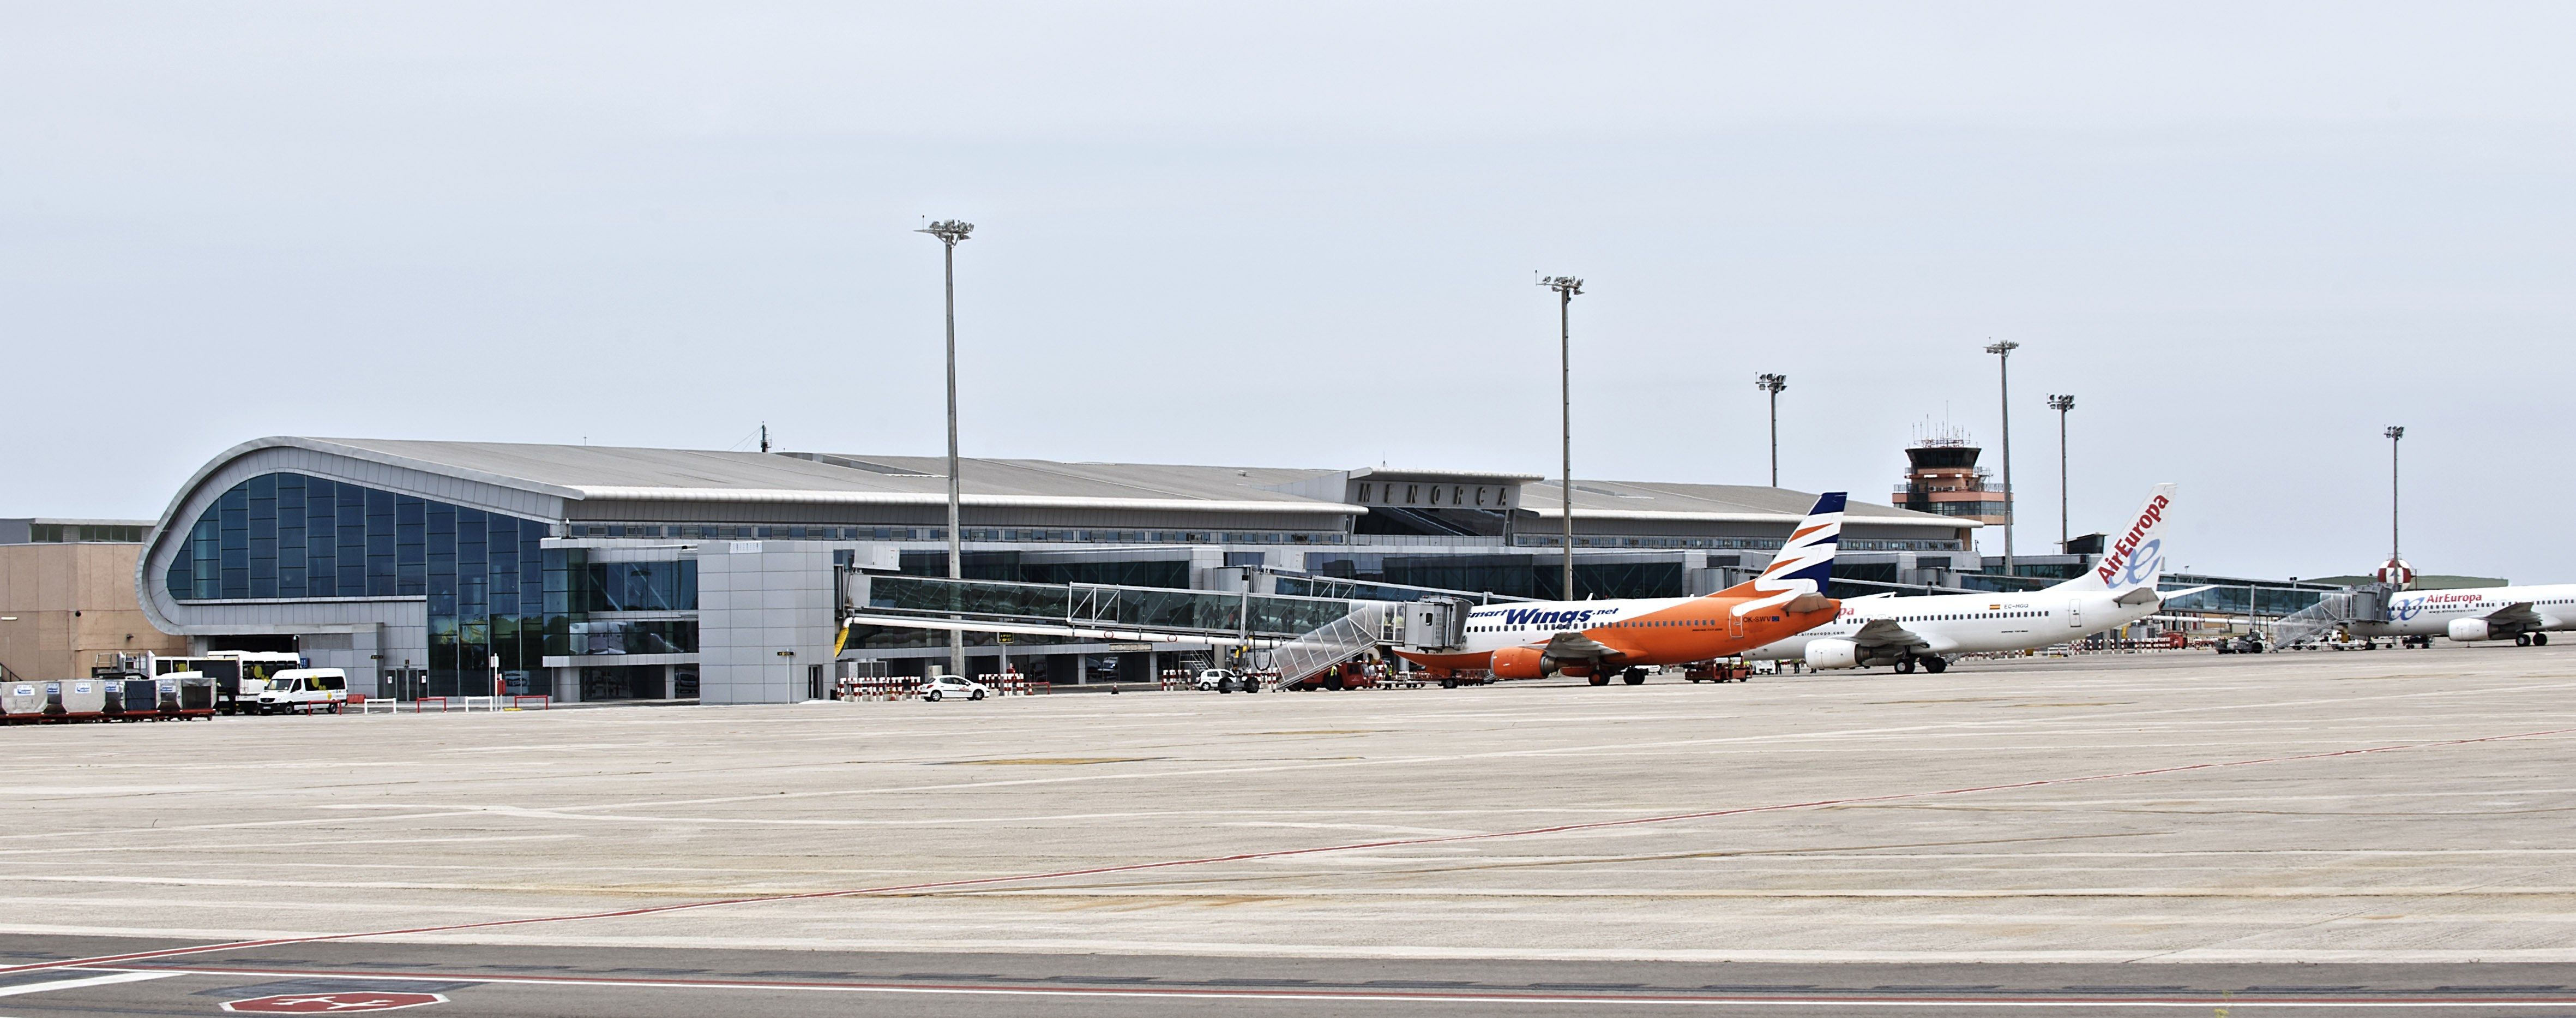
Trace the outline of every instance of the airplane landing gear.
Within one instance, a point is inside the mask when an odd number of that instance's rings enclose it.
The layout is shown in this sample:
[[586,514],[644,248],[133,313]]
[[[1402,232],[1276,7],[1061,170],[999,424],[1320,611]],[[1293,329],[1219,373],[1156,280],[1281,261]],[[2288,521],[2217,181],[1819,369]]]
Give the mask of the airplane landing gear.
[[1921,658],[1923,667],[1927,673],[1937,675],[1946,671],[1946,659],[1935,656]]
[[2533,634],[2526,633],[2518,634],[2514,637],[2515,646],[2526,647],[2533,645],[2534,639]]
[[1622,674],[1623,681],[1628,685],[1639,685],[1644,683],[1647,677],[1647,670],[1641,667],[1632,667],[1625,670]]
[[1587,677],[1588,683],[1593,686],[1606,686],[1609,682],[1609,674],[1595,668]]
[[1898,658],[1894,666],[1894,671],[1898,674],[1910,674],[1914,672],[1916,665],[1915,658],[1910,655]]
[[2545,646],[2548,642],[2548,634],[2541,632],[2530,633],[2532,644],[2536,646]]

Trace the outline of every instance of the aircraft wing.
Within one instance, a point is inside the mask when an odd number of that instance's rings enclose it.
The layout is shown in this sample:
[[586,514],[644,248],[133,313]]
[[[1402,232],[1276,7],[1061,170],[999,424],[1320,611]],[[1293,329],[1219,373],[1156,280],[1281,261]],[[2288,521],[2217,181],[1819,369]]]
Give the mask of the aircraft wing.
[[2516,602],[2495,609],[2482,617],[2494,631],[2505,632],[2520,630],[2536,630],[2546,624],[2534,609],[2532,602]]
[[1885,619],[1871,619],[1848,639],[1859,647],[1867,649],[1890,648],[1925,648],[1931,645],[1921,636],[1893,621]]
[[2216,585],[2202,585],[2172,590],[2160,590],[2156,592],[2159,598],[2166,601],[2214,589]]
[[1567,631],[1557,633],[1549,641],[1542,652],[1546,657],[1563,660],[1618,658],[1625,655],[1625,651],[1599,642],[1580,632]]

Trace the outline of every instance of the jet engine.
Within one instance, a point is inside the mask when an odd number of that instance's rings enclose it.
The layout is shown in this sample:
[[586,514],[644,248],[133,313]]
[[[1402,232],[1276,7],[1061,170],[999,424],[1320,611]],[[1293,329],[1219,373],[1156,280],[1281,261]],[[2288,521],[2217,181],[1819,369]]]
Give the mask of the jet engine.
[[2499,638],[2493,635],[2487,620],[2475,618],[2452,619],[2448,624],[2446,636],[2451,640],[2465,642],[2480,641]]
[[1815,639],[1808,643],[1805,650],[1805,661],[1809,667],[1819,669],[1845,669],[1859,666],[1859,649],[1853,641],[1839,639]]
[[1534,679],[1544,677],[1546,672],[1544,653],[1539,649],[1527,647],[1505,647],[1494,652],[1491,659],[1491,671],[1495,677],[1506,679]]

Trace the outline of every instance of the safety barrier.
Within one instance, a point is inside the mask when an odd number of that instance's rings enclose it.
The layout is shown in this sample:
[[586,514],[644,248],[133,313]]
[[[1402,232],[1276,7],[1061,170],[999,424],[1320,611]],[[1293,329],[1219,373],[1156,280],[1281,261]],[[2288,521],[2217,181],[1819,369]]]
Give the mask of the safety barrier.
[[510,704],[509,709],[514,710],[523,709],[524,704],[531,701],[537,703],[539,709],[550,709],[552,696],[545,694],[515,694],[508,697]]
[[435,702],[442,714],[452,709],[471,714],[477,707],[487,711],[498,712],[499,702],[504,697],[484,696],[422,696],[413,701],[415,714],[422,712],[426,705]]
[[376,698],[365,698],[353,696],[350,701],[351,706],[357,707],[356,713],[363,715],[375,713],[381,708],[384,713],[392,714],[398,712],[400,703],[395,700]]
[[1018,696],[1043,695],[1051,692],[1051,682],[1036,681],[1016,673],[1004,674],[988,674],[975,676],[976,681],[990,688],[995,696]]
[[888,701],[914,699],[918,695],[915,687],[918,680],[904,677],[868,677],[864,678],[848,678],[841,680],[838,698],[845,701]]

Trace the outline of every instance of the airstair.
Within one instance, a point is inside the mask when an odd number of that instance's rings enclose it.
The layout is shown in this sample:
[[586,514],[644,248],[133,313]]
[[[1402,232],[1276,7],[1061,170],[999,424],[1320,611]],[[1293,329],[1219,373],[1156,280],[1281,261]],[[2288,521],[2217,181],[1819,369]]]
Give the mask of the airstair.
[[2329,636],[2350,622],[2381,619],[2386,601],[2385,592],[2374,587],[2323,594],[2316,603],[2280,618],[2273,623],[2273,646],[2285,648],[2296,646]]
[[1380,602],[1357,602],[1349,615],[1281,644],[1271,652],[1270,660],[1280,688],[1289,688],[1316,677],[1381,645],[1399,641],[1401,616],[1388,610],[1393,606]]

